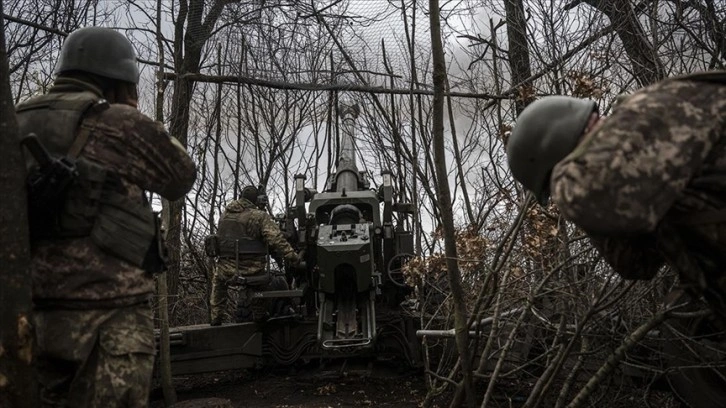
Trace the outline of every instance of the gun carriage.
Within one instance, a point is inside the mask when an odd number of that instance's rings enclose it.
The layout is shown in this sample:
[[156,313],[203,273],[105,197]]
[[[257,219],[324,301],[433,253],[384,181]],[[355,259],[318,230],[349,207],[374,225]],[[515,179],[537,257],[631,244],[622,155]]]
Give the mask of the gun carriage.
[[[325,361],[338,358],[397,359],[410,366],[419,366],[421,361],[419,343],[416,338],[417,318],[403,310],[401,304],[411,289],[406,285],[400,269],[413,255],[413,238],[408,217],[413,211],[411,204],[394,202],[393,178],[389,171],[383,171],[380,188],[372,191],[366,172],[358,170],[354,137],[357,108],[342,109],[342,127],[336,171],[330,175],[323,192],[305,186],[305,175],[296,175],[294,205],[276,218],[289,242],[305,256],[298,268],[286,266],[284,273],[289,287],[276,290],[254,291],[253,297],[266,299],[274,310],[280,310],[276,303],[290,305],[295,313],[291,315],[274,317],[263,323],[236,323],[213,327],[202,325],[172,328],[170,336],[172,372],[176,375],[228,369],[292,364],[317,360]],[[242,278],[238,281],[244,287],[255,287],[256,278]]]

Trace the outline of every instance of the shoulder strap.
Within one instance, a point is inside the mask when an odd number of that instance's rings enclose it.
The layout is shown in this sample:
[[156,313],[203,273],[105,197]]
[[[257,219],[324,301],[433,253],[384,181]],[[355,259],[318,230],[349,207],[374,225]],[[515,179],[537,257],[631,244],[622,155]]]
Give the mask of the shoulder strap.
[[82,125],[84,121],[91,126],[79,126],[79,130],[77,135],[73,142],[68,151],[67,156],[73,159],[79,158],[78,157],[85,146],[90,136],[95,130],[97,125],[97,121],[93,118],[88,119],[81,121]]
[[87,117],[90,112],[95,113],[100,112],[109,108],[109,103],[104,99],[98,99],[92,104],[84,109],[81,115],[81,120],[79,124],[79,130],[77,135],[68,151],[67,155],[74,159],[78,158],[82,150],[85,146],[90,136],[95,130],[98,123],[95,117]]

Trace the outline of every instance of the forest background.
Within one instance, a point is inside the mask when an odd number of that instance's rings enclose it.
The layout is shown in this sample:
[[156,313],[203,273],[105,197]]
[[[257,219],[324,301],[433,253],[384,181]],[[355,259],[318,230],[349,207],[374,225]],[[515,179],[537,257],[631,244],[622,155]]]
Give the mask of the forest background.
[[[549,406],[648,401],[648,386],[665,372],[640,341],[658,328],[667,315],[662,299],[677,281],[667,268],[649,283],[622,281],[599,257],[582,233],[562,219],[554,207],[537,207],[514,183],[506,167],[504,147],[516,114],[535,98],[556,93],[594,99],[606,115],[618,96],[667,77],[710,69],[723,69],[726,52],[726,3],[713,1],[632,0],[462,0],[456,1],[336,0],[322,1],[244,0],[120,1],[2,0],[7,67],[3,69],[4,108],[49,89],[57,56],[66,34],[82,26],[99,25],[121,29],[135,44],[141,68],[140,110],[161,121],[187,148],[199,167],[198,181],[185,200],[162,203],[172,264],[163,282],[171,325],[207,322],[211,264],[203,253],[202,238],[213,231],[226,202],[237,197],[245,184],[266,185],[272,213],[284,212],[293,199],[293,174],[305,174],[308,185],[320,191],[335,163],[340,124],[339,107],[357,104],[361,111],[356,123],[358,166],[369,172],[374,188],[383,169],[393,171],[398,201],[412,202],[417,211],[411,221],[418,258],[408,264],[407,279],[417,289],[411,301],[424,329],[456,329],[456,338],[426,339],[427,404],[443,397],[455,404],[496,406],[495,391],[517,395],[522,406]],[[15,238],[26,235],[19,212],[24,198],[2,208],[2,251],[7,269],[21,271],[28,252]],[[3,190],[17,196],[17,150],[2,136]],[[4,288],[1,300],[23,305],[22,277]],[[623,380],[633,370],[642,383],[633,391]],[[7,115],[2,116],[3,136],[12,128]],[[487,336],[465,337],[471,326]],[[474,324],[490,317],[486,326]]]

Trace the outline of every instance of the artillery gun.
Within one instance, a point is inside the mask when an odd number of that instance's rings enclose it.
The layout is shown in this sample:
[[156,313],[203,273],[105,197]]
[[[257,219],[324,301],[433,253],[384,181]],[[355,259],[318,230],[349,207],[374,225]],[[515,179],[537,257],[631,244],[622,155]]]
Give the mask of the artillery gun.
[[[411,204],[394,202],[393,178],[391,172],[383,170],[380,188],[372,191],[366,173],[357,168],[355,142],[355,120],[358,115],[357,107],[348,107],[341,111],[342,125],[336,170],[330,175],[323,193],[306,187],[304,174],[294,177],[295,193],[294,205],[276,219],[292,245],[304,254],[304,261],[296,268],[285,266],[285,277],[289,287],[278,290],[254,291],[253,298],[261,298],[271,306],[270,310],[281,310],[277,305],[285,303],[295,311],[294,315],[274,317],[263,323],[236,323],[213,327],[202,325],[171,328],[170,335],[172,374],[178,375],[230,369],[280,365],[354,357],[403,360],[404,364],[416,367],[421,363],[419,342],[416,338],[417,318],[403,310],[401,305],[409,291],[400,269],[413,255],[413,238],[407,217],[414,212]],[[254,286],[254,279],[241,278],[243,289]]]
[[[420,341],[416,335],[432,338],[454,337],[455,330],[419,330],[418,317],[404,310],[401,304],[410,290],[403,278],[400,268],[414,256],[412,235],[406,217],[414,212],[411,204],[395,202],[392,174],[383,170],[380,188],[372,191],[366,172],[360,171],[356,163],[355,130],[356,108],[341,111],[343,125],[337,164],[321,193],[305,186],[305,175],[294,176],[295,196],[293,206],[276,218],[292,246],[306,255],[299,268],[286,267],[285,276],[290,288],[255,292],[254,296],[269,300],[270,304],[291,302],[296,315],[276,317],[264,323],[233,323],[211,328],[208,324],[172,328],[170,335],[172,374],[181,375],[232,369],[291,365],[302,362],[355,358],[374,359],[392,359],[413,367],[421,365]],[[726,399],[724,388],[726,349],[723,333],[716,331],[702,318],[670,319],[667,334],[655,329],[646,339],[644,349],[651,350],[642,356],[630,357],[624,371],[626,377],[653,381],[654,372],[660,372],[679,398],[691,406],[715,406]],[[480,336],[483,327],[493,323],[492,317],[478,321],[470,336]],[[524,310],[518,307],[501,313],[499,318]],[[527,359],[531,344],[526,343],[521,354]],[[253,285],[252,279],[239,279],[242,286]],[[685,350],[703,359],[693,361]]]
[[[332,174],[324,192],[316,193],[304,187],[305,176],[295,176],[296,204],[290,215],[297,219],[299,227],[296,232],[296,247],[305,249],[306,283],[310,294],[314,293],[318,323],[317,338],[322,348],[328,350],[372,347],[378,334],[377,315],[395,310],[404,299],[407,289],[400,273],[400,267],[413,253],[413,236],[401,223],[394,225],[394,211],[404,216],[413,212],[409,204],[393,204],[392,174],[386,170],[382,174],[382,185],[378,191],[371,190],[365,173],[358,170],[355,159],[354,132],[355,109],[347,109],[342,112],[343,129],[336,172]],[[306,213],[304,205],[307,200],[310,204]],[[289,217],[285,226],[292,225]]]

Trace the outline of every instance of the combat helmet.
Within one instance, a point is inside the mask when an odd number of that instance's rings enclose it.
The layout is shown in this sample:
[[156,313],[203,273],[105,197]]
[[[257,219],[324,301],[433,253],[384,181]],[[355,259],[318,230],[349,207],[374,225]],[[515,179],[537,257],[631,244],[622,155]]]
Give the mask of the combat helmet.
[[139,71],[136,61],[136,54],[130,41],[122,34],[112,29],[101,27],[85,27],[77,30],[68,35],[62,47],[59,59],[55,69],[55,74],[61,74],[68,71],[83,71],[104,77],[136,84],[139,79]]
[[258,195],[258,191],[257,187],[251,185],[245,186],[242,191],[242,198],[246,199],[247,200],[256,205],[257,203]]
[[586,127],[591,114],[598,111],[594,101],[565,96],[547,96],[533,102],[525,108],[519,116],[509,138],[506,150],[509,166],[514,178],[535,195],[536,199],[544,206],[549,198],[549,179],[555,165],[573,151]]

